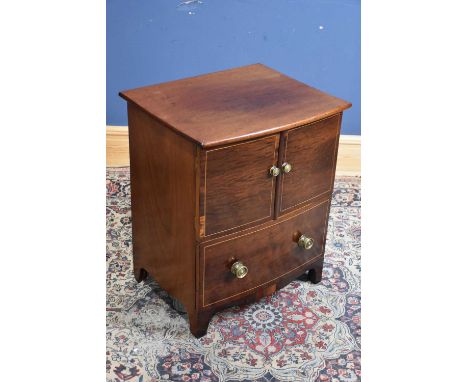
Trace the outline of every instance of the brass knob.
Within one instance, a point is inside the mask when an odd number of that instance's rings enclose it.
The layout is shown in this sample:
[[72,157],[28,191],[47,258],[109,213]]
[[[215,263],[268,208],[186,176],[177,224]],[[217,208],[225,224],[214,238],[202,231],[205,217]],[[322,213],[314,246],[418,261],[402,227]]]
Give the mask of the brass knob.
[[298,246],[303,248],[307,250],[311,249],[313,247],[314,241],[313,239],[308,237],[304,235],[301,235],[298,241]]
[[285,173],[289,173],[292,169],[292,165],[288,163],[283,163],[282,167],[282,171]]
[[275,177],[279,175],[280,173],[280,169],[277,167],[273,165],[270,169],[270,171],[269,169],[270,175],[271,175]]
[[248,269],[241,261],[237,261],[233,263],[231,267],[231,272],[238,278],[243,278],[247,275],[248,271]]

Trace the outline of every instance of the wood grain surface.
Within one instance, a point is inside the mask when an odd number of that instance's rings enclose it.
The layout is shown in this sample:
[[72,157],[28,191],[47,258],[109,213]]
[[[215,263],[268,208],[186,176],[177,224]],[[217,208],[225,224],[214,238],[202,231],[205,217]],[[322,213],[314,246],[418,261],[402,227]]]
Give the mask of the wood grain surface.
[[195,297],[196,281],[195,277],[196,259],[196,242],[195,221],[197,192],[196,185],[196,168],[197,148],[193,143],[177,135],[171,130],[164,127],[149,115],[130,103],[128,109],[130,140],[131,174],[131,195],[133,255],[135,274],[138,281],[142,269],[146,270],[166,291],[178,299],[189,312],[195,310]]
[[211,147],[272,134],[315,121],[342,111],[350,107],[350,103],[322,92],[276,71],[261,64],[256,64],[238,68],[121,92],[120,95],[129,102],[135,103],[169,127],[204,147]]
[[288,163],[292,165],[292,171],[280,177],[279,214],[292,208],[311,201],[324,193],[331,194],[333,188],[335,168],[341,118],[340,114],[334,116],[284,133],[285,138],[282,142],[284,146],[283,156],[279,159],[283,163]]
[[201,209],[202,217],[201,221],[205,224],[204,232],[206,236],[255,223],[271,219],[274,211],[274,191],[276,178],[270,175],[269,171],[272,166],[277,164],[277,150],[279,139],[278,135],[232,145],[218,149],[202,151],[201,158],[206,163],[202,164],[205,171],[201,173],[204,192],[200,194],[202,208]]
[[[201,300],[201,307],[204,308],[210,305],[224,301],[255,289],[285,275],[291,271],[304,265],[323,255],[329,198],[316,206],[297,215],[251,232],[227,239],[221,239],[214,242],[202,244],[200,248],[200,263],[202,285]],[[238,260],[243,262],[249,269],[249,273],[243,279],[238,279],[231,273],[230,268],[233,262]],[[302,233],[314,239],[315,243],[309,251],[298,246],[297,241]]]

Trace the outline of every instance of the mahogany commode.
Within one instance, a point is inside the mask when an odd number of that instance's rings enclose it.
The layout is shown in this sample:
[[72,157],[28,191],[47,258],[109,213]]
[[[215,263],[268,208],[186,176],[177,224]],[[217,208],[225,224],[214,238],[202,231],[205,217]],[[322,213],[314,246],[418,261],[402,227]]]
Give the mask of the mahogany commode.
[[149,274],[173,297],[183,304],[188,313],[191,332],[198,337],[205,334],[211,317],[217,311],[232,305],[248,303],[272,293],[308,270],[308,279],[317,284],[321,279],[327,225],[335,172],[342,112],[352,104],[319,91],[260,64],[238,68],[122,92],[121,96],[128,101],[134,269],[136,280],[141,281]]

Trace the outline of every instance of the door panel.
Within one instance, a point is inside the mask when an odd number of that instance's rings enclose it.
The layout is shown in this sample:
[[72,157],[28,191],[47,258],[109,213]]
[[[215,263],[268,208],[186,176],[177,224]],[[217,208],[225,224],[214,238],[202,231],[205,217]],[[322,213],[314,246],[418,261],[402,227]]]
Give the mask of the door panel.
[[295,207],[308,202],[323,194],[332,193],[341,120],[341,113],[320,121],[284,133],[284,146],[281,164],[288,163],[293,167],[290,172],[281,174],[279,181],[279,214],[286,212]]
[[230,231],[271,219],[274,211],[274,193],[276,178],[269,175],[269,170],[272,166],[277,164],[277,150],[279,143],[279,134],[243,143],[227,146],[222,148],[205,151],[203,160],[204,172],[200,205],[201,215],[200,223],[201,227],[201,236],[207,236],[222,232]]

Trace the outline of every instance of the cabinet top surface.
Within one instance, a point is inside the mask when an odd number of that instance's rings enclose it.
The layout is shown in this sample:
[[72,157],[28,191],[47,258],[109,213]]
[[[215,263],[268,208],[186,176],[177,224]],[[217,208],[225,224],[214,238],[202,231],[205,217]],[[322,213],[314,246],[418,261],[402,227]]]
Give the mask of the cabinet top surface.
[[255,64],[242,67],[121,92],[121,96],[128,101],[132,102],[178,132],[206,148],[263,136],[286,130],[303,124],[312,122],[342,111],[350,107],[350,103],[322,92],[278,72],[261,64]]

